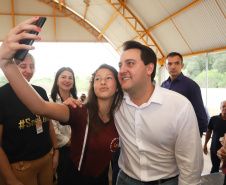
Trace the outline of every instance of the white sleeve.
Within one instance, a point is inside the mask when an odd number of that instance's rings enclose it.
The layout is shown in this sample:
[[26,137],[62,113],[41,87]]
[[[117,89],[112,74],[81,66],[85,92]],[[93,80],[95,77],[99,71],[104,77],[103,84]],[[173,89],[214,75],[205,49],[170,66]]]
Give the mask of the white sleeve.
[[67,142],[68,142],[70,138],[69,138],[61,133],[59,129],[59,127],[60,123],[58,121],[54,120],[52,120],[52,121],[54,128],[57,140],[58,147],[60,147],[60,148],[67,144]]
[[[62,133],[61,132],[59,128],[60,125],[59,121],[53,120],[52,121],[54,128],[56,136],[58,147],[60,147],[60,148],[67,144],[67,142],[68,142],[70,138],[66,136]],[[52,102],[53,102],[53,98],[52,100],[51,96],[49,96],[49,101]]]
[[188,102],[184,109],[180,114],[178,119],[179,123],[178,124],[178,135],[175,147],[175,153],[176,161],[180,171],[178,184],[181,185],[196,185],[201,183],[201,175],[203,168],[203,157],[201,140],[198,125],[197,119],[193,108],[190,102]]

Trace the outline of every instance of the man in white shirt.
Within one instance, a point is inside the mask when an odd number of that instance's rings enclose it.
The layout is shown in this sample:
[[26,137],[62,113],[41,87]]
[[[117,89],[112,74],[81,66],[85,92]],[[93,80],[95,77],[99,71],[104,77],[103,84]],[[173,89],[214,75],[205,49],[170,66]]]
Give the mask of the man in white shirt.
[[135,41],[129,41],[124,44],[124,51],[120,59],[119,66],[120,70],[118,75],[121,87],[126,92],[121,106],[115,115],[115,122],[121,141],[121,152],[119,160],[119,166],[121,170],[118,176],[117,185],[141,185],[146,184],[150,185],[154,184],[171,185],[195,185],[201,183],[201,174],[203,167],[203,160],[202,149],[197,119],[193,108],[190,102],[183,96],[175,92],[162,88],[155,84],[154,80],[156,69],[156,56],[152,49]]

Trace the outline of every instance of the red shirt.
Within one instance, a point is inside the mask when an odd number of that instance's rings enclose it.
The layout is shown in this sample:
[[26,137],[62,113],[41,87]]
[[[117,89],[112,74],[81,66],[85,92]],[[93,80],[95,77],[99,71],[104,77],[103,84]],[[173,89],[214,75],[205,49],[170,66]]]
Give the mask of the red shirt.
[[[115,127],[114,120],[112,119],[107,123],[104,124],[100,118],[98,134],[94,136],[94,134],[89,130],[87,139],[87,143],[83,159],[82,166],[82,174],[86,176],[90,176],[96,178],[105,170],[114,154],[117,148],[119,143],[119,139],[117,131]],[[71,147],[70,156],[75,166],[78,168],[82,150],[83,145],[84,137],[87,121],[87,111],[85,107],[75,109],[70,106],[70,119],[68,123],[71,127],[72,132],[71,135]]]

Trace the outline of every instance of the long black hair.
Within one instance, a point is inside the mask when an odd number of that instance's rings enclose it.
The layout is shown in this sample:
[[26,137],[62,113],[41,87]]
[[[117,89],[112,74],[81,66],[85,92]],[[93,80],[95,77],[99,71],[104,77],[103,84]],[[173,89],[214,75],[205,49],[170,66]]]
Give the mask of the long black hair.
[[[73,70],[69,67],[63,67],[59,69],[56,74],[53,86],[51,92],[51,98],[52,98],[54,102],[56,102],[56,98],[57,94],[59,94],[61,98],[61,96],[59,92],[59,88],[57,84],[58,79],[60,75],[63,71],[68,71],[72,73],[73,77],[74,83],[71,89],[70,88],[70,92],[73,97],[73,98],[78,99],[77,95],[77,91],[75,83],[75,78]],[[63,102],[62,98],[61,99]]]
[[105,68],[111,71],[113,74],[115,78],[117,86],[117,90],[115,94],[113,102],[111,106],[110,112],[110,117],[112,118],[114,113],[115,113],[120,106],[122,101],[123,96],[123,92],[120,84],[118,78],[118,74],[117,70],[113,67],[107,64],[102,64],[92,75],[91,82],[90,80],[90,85],[88,93],[87,101],[85,104],[89,112],[90,123],[90,127],[96,134],[98,131],[98,127],[100,120],[99,116],[98,115],[99,108],[98,106],[97,97],[94,91],[94,82],[97,71],[101,69]]

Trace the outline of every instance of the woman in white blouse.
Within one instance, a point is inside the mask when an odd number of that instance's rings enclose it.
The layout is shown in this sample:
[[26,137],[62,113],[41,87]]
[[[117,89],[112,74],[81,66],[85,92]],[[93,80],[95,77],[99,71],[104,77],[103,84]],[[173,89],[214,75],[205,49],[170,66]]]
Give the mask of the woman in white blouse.
[[[58,121],[54,120],[52,120],[54,127],[57,139],[57,143],[59,148],[59,164],[57,169],[58,185],[70,185],[75,184],[76,173],[74,169],[75,168],[69,156],[70,149],[71,143],[71,127],[68,125],[61,125]],[[53,102],[55,102],[61,104],[70,97],[73,98],[77,99],[77,92],[75,84],[75,79],[73,70],[69,67],[62,67],[57,71],[49,100]]]

